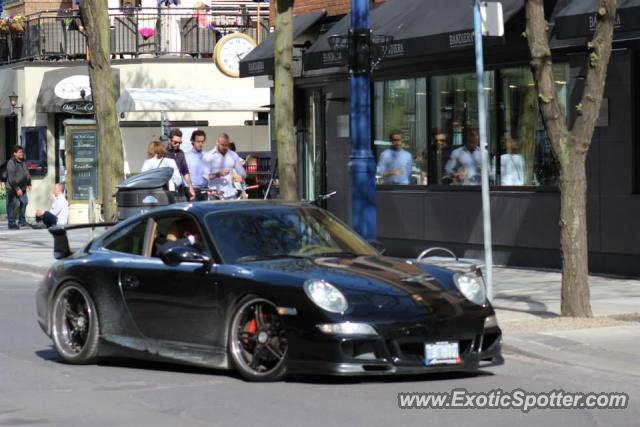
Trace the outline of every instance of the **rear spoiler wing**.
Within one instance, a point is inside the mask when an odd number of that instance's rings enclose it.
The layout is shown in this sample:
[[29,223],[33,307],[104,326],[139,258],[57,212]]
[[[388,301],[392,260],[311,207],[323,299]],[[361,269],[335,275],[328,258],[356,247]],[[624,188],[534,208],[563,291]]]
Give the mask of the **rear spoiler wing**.
[[110,222],[108,223],[99,223],[83,224],[63,226],[59,225],[52,226],[48,230],[54,239],[54,259],[62,259],[72,255],[67,235],[67,230],[90,228],[96,228],[109,227],[115,225],[117,222]]

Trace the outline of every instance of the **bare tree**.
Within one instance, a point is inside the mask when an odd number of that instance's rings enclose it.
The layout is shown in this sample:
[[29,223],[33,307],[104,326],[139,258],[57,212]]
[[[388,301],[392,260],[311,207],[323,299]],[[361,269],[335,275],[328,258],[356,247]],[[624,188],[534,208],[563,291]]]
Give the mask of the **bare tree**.
[[108,12],[107,0],[82,0],[80,4],[80,11],[86,31],[87,44],[89,52],[89,73],[94,110],[98,129],[99,143],[99,168],[100,186],[104,208],[104,217],[108,220],[115,218],[117,214],[115,201],[112,196],[117,184],[121,182],[124,176],[124,165],[122,143],[115,103],[114,91],[112,78],[110,52],[110,26]]
[[531,66],[544,123],[556,158],[559,164],[561,201],[560,217],[562,264],[561,312],[563,316],[588,317],[592,315],[588,281],[588,251],[586,205],[587,185],[585,164],[595,125],[600,109],[611,51],[617,0],[598,0],[596,16],[597,24],[592,40],[588,43],[589,61],[584,90],[580,103],[575,106],[577,117],[572,127],[568,127],[566,117],[559,103],[553,74],[551,54],[548,41],[548,24],[545,19],[543,0],[526,0],[526,34],[532,59]]
[[293,34],[293,8],[294,0],[275,0],[275,15],[276,22],[275,41],[275,128],[278,158],[278,171],[281,197],[287,200],[298,200],[296,177],[297,162],[296,143],[294,131],[293,110],[293,89],[292,62]]

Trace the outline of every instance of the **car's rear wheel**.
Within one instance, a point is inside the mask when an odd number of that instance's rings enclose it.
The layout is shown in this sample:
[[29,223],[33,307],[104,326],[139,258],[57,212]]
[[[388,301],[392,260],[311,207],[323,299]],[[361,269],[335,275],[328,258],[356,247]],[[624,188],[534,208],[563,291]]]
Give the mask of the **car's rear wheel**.
[[288,345],[285,335],[283,322],[274,305],[267,300],[254,296],[249,296],[239,303],[234,313],[230,327],[229,340],[229,353],[235,367],[245,379],[253,381],[276,381],[284,378],[286,374],[286,361]]
[[54,298],[52,308],[52,333],[54,346],[58,354],[65,362],[75,364],[89,364],[95,362],[98,354],[98,347],[99,327],[97,313],[92,298],[83,287],[75,283],[68,283],[61,286]]

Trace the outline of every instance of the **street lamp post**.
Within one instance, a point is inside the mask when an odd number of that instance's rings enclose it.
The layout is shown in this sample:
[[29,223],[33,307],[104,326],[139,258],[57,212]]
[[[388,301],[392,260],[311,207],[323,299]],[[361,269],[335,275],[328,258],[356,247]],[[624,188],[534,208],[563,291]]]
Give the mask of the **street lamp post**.
[[484,85],[484,74],[481,9],[479,0],[474,0],[473,8],[476,66],[476,74],[478,105],[478,119],[481,155],[481,169],[483,223],[484,245],[486,282],[488,299],[492,302],[493,296],[493,267],[490,205],[489,182],[489,157],[487,149],[486,124],[486,105]]
[[371,148],[370,68],[371,44],[371,36],[369,24],[369,0],[351,0],[351,28],[349,34],[349,47],[348,51],[351,82],[350,102],[351,106],[350,116],[351,142],[352,146],[350,162],[350,168],[352,184],[352,226],[364,239],[371,240],[377,237],[376,221],[375,163]]

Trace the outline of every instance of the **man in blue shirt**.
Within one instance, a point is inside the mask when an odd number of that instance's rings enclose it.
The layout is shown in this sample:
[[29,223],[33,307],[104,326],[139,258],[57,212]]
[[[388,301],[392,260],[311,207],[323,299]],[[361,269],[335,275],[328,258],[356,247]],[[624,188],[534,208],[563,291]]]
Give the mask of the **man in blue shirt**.
[[410,184],[410,179],[413,163],[412,155],[407,151],[402,148],[402,138],[400,133],[396,132],[392,132],[389,136],[393,147],[383,151],[378,161],[377,172],[382,178],[384,184],[394,184],[405,185]]
[[207,181],[205,174],[204,152],[203,150],[206,138],[205,132],[199,129],[193,131],[191,137],[192,150],[185,153],[185,157],[190,173],[191,181],[195,194],[197,200],[207,200]]

